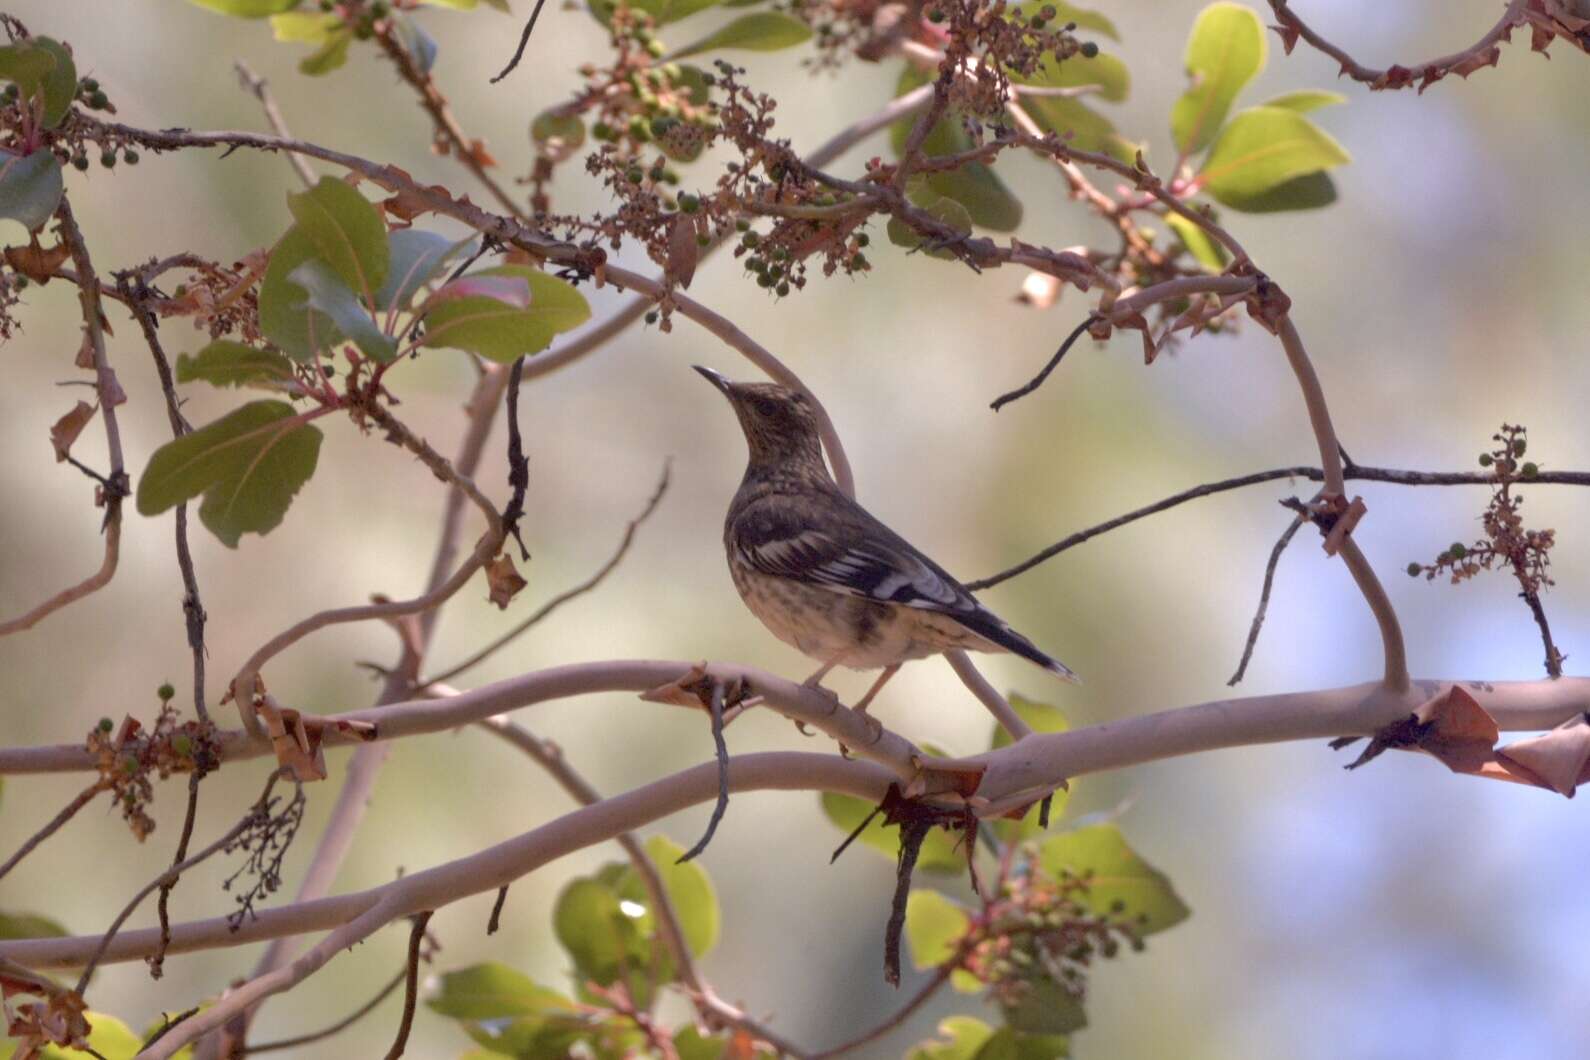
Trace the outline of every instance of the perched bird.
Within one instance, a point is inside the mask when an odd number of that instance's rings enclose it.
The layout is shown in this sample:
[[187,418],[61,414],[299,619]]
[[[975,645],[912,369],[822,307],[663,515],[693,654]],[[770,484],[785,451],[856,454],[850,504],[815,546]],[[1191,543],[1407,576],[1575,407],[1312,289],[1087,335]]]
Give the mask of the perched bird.
[[810,399],[798,391],[774,384],[736,383],[705,367],[695,367],[729,399],[749,445],[749,466],[727,512],[724,537],[731,577],[744,602],[772,633],[822,664],[805,683],[815,687],[832,668],[884,669],[855,709],[863,711],[903,662],[957,649],[1014,653],[1066,679],[1076,681],[1073,671],[1043,652],[982,605],[948,573],[840,491],[824,463],[816,416]]

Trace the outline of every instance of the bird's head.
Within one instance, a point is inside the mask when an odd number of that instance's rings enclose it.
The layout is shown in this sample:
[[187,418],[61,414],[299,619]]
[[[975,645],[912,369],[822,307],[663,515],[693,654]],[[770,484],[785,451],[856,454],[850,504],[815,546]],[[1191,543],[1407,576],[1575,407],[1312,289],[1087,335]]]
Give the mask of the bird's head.
[[801,392],[773,383],[737,383],[708,368],[696,365],[694,369],[720,390],[734,409],[748,443],[752,466],[791,465],[828,476],[822,453],[817,416],[812,401]]

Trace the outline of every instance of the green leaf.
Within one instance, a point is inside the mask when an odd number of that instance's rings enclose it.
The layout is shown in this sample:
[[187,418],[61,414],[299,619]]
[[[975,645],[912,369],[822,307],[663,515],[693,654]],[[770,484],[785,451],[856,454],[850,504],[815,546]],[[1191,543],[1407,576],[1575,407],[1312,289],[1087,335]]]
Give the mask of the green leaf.
[[189,2],[208,10],[235,17],[259,19],[291,10],[299,4],[301,0],[189,0]]
[[[677,863],[686,850],[665,836],[655,835],[646,842],[646,850],[662,880],[663,885],[691,952],[696,957],[702,957],[715,946],[720,934],[720,913],[718,900],[706,870],[697,862]],[[640,883],[638,876],[631,872],[636,884]],[[625,897],[630,896],[630,890],[625,888]]]
[[443,974],[440,978],[438,990],[425,1002],[432,1010],[444,1016],[462,1020],[481,1020],[543,1015],[578,1011],[575,1002],[553,990],[539,985],[527,976],[498,962],[485,962]]
[[305,192],[288,196],[288,206],[300,228],[307,234],[319,253],[348,287],[369,301],[385,280],[389,265],[387,231],[377,208],[347,182],[331,177],[323,177],[315,187]]
[[295,225],[283,235],[272,251],[259,291],[259,316],[261,329],[265,336],[295,360],[306,362],[313,359],[316,349],[330,348],[343,337],[329,316],[306,307],[304,290],[288,279],[289,275],[305,262],[319,259],[315,244],[300,226]]
[[396,354],[396,340],[382,332],[363,302],[324,261],[312,259],[300,265],[289,274],[288,281],[300,287],[307,295],[307,307],[322,312],[334,320],[338,328],[356,343],[366,355],[383,363],[390,362]]
[[76,95],[78,84],[78,77],[72,56],[63,45],[51,38],[41,36],[32,38],[28,43],[33,47],[49,53],[54,59],[53,66],[44,77],[42,85],[43,109],[43,125],[47,128],[56,128],[65,117]]
[[[540,270],[518,265],[505,265],[472,273],[443,287],[429,301],[425,316],[425,346],[464,349],[504,364],[546,348],[557,334],[572,329],[589,318],[590,308],[582,295],[571,285]],[[483,277],[504,277],[524,280],[527,287],[527,304],[519,304],[497,292],[485,293],[477,281]]]
[[1226,250],[1201,227],[1178,214],[1170,213],[1164,218],[1167,224],[1194,258],[1210,272],[1219,273],[1224,270],[1228,257]]
[[1267,58],[1263,24],[1252,10],[1240,4],[1223,0],[1205,7],[1195,22],[1186,49],[1185,65],[1192,84],[1174,106],[1170,122],[1176,147],[1184,155],[1194,154],[1210,143],[1219,131],[1236,96],[1262,69]]
[[1319,208],[1337,201],[1337,189],[1328,173],[1318,172],[1299,177],[1252,197],[1228,196],[1225,204],[1236,210],[1248,213],[1266,213]]
[[[1110,102],[1120,102],[1127,98],[1130,87],[1130,72],[1119,58],[1102,52],[1090,59],[1079,54],[1063,60],[1057,60],[1052,56],[1047,56],[1034,74],[1021,83],[1044,87],[1066,88],[1097,87],[1097,98]],[[1051,99],[1063,97],[1029,97],[1023,101],[1023,106],[1041,99]]]
[[545,145],[557,140],[562,150],[571,151],[576,150],[585,143],[586,131],[584,120],[576,114],[561,114],[553,110],[547,110],[538,115],[532,122],[531,134],[535,143]]
[[1034,1034],[1024,1033],[1007,1026],[999,1029],[986,1041],[976,1054],[975,1060],[1061,1060],[1070,1056],[1068,1037],[1056,1034]]
[[982,993],[985,988],[985,984],[973,974],[963,969],[957,969],[951,973],[950,982],[952,988],[961,993],[972,994]]
[[1090,880],[1088,889],[1079,900],[1095,914],[1128,924],[1141,936],[1163,931],[1187,918],[1191,912],[1175,892],[1168,878],[1141,859],[1126,843],[1119,830],[1114,825],[1095,825],[1052,837],[1041,844],[1039,860],[1042,868],[1055,878],[1067,873]]
[[[652,16],[660,26],[680,20],[719,4],[722,0],[628,0],[631,10],[642,11]],[[591,0],[589,7],[593,16],[605,26],[610,24],[613,12],[619,0]]]
[[[953,200],[965,208],[974,224],[997,231],[1012,231],[1019,225],[1022,215],[1022,206],[991,168],[981,163],[970,163],[953,171],[923,175],[921,185],[939,196]],[[930,157],[959,153],[971,148],[971,142],[961,125],[959,117],[952,113],[936,124],[923,141],[923,156]],[[891,143],[897,156],[903,149],[915,119],[909,118],[896,123],[891,129]],[[902,75],[897,86],[897,95],[901,95],[927,82],[924,74],[908,68]]]
[[594,878],[582,877],[571,881],[558,896],[553,913],[554,931],[573,961],[580,979],[607,985],[616,981],[627,965],[643,969],[648,966],[649,950],[635,921],[646,912],[643,907],[624,906],[613,887]]
[[908,896],[905,925],[905,934],[910,943],[913,963],[919,969],[937,967],[955,956],[957,945],[970,927],[970,918],[965,909],[936,891],[914,888]]
[[[917,863],[919,869],[942,873],[964,873],[966,869],[965,851],[956,847],[956,835],[937,827],[928,834],[922,845]],[[821,796],[822,808],[830,820],[847,836],[873,811],[873,805],[853,796],[829,792]],[[898,826],[884,826],[880,815],[874,817],[858,837],[858,842],[881,852],[893,859],[898,858],[900,842]]]
[[1305,113],[1328,106],[1342,104],[1348,101],[1345,95],[1335,92],[1323,90],[1309,90],[1305,89],[1286,93],[1266,101],[1261,105],[1291,110],[1300,113]]
[[217,421],[162,446],[152,455],[137,488],[138,512],[151,517],[203,493],[200,519],[226,546],[235,548],[243,532],[265,534],[280,523],[294,496],[315,470],[322,434],[318,429],[297,420],[294,408],[282,401],[251,402]]
[[764,11],[743,15],[704,38],[675,52],[672,58],[680,58],[720,49],[734,49],[758,51],[774,51],[798,45],[811,37],[813,31],[806,23],[787,14],[775,11]]
[[725,1037],[704,1037],[694,1025],[688,1025],[675,1034],[673,1041],[675,1050],[680,1060],[721,1060],[727,1050],[729,1043]]
[[1198,180],[1217,201],[1238,208],[1287,182],[1349,162],[1351,156],[1332,138],[1295,110],[1261,106],[1242,111],[1230,122],[1208,154]]
[[419,288],[436,275],[448,259],[473,243],[473,236],[456,242],[432,232],[409,228],[388,233],[389,265],[387,277],[375,297],[375,309],[383,311],[393,308],[406,308]]
[[1049,1036],[1068,1035],[1086,1026],[1086,1016],[1081,1000],[1053,980],[1042,976],[1028,981],[1028,990],[1015,1005],[1001,1005],[1006,1023],[1014,1030],[1029,1034]]
[[292,363],[281,353],[271,350],[262,350],[229,340],[215,340],[193,355],[179,354],[176,367],[176,378],[181,383],[201,381],[218,387],[241,386],[292,382],[295,377]]
[[[1015,713],[1037,733],[1051,733],[1064,732],[1069,729],[1069,720],[1058,708],[1045,703],[1029,699],[1017,693],[1010,693],[1008,700]],[[992,726],[991,749],[997,750],[1013,743],[1010,735],[997,722]]]
[[[969,233],[972,228],[971,214],[960,203],[935,191],[926,181],[919,178],[908,182],[908,199],[938,220],[963,233]],[[916,249],[926,246],[929,242],[906,222],[892,215],[886,225],[886,234],[892,244],[909,249]],[[934,258],[953,260],[954,254],[945,249],[928,249],[923,252]]]
[[907,1055],[907,1060],[973,1060],[979,1050],[994,1034],[994,1029],[982,1021],[969,1016],[954,1016],[942,1020],[937,1027],[938,1037],[917,1044]]
[[65,936],[69,933],[57,922],[48,918],[32,914],[14,914],[0,913],[0,939],[7,940]]
[[329,38],[318,50],[301,60],[298,66],[299,71],[308,76],[322,76],[339,68],[345,64],[350,46],[355,36],[351,28],[346,28]]
[[279,42],[290,43],[324,44],[347,25],[340,15],[333,13],[307,12],[293,12],[273,15],[270,19],[274,39]]
[[[88,1060],[96,1053],[105,1060],[131,1060],[142,1048],[142,1040],[122,1021],[108,1014],[89,1010],[83,1014],[91,1027],[86,1043],[94,1052],[48,1044],[35,1055],[40,1060]],[[12,1043],[0,1043],[0,1057],[9,1058],[12,1054]],[[186,1050],[176,1055],[184,1058],[190,1055]]]
[[0,218],[16,219],[32,233],[46,224],[59,204],[64,191],[61,165],[51,150],[40,149],[27,156],[22,156],[0,149]]

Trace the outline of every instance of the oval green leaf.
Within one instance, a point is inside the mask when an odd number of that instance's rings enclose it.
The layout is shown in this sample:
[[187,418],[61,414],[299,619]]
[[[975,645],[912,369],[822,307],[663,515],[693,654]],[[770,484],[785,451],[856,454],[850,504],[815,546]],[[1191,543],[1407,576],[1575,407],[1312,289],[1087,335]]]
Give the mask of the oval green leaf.
[[199,7],[222,14],[242,18],[260,19],[291,10],[299,4],[302,0],[189,0],[189,2]]
[[[571,285],[540,270],[520,265],[506,265],[474,272],[434,294],[425,313],[425,346],[465,349],[503,364],[546,348],[557,334],[572,329],[589,319],[590,309],[583,296]],[[481,277],[508,277],[523,280],[528,289],[528,304],[491,295],[475,293],[479,286],[469,282]],[[450,294],[450,290],[468,293]]]
[[243,532],[265,534],[280,523],[295,494],[314,473],[322,436],[319,429],[299,421],[293,407],[281,401],[259,401],[243,406],[219,420],[164,445],[154,452],[139,482],[136,499],[139,512],[149,517],[203,494],[200,519],[226,546],[235,548]]
[[1173,138],[1182,155],[1194,154],[1212,141],[1220,129],[1236,96],[1262,69],[1266,60],[1264,29],[1257,15],[1245,6],[1224,0],[1205,7],[1195,22],[1186,48],[1185,65],[1193,84],[1174,105],[1171,118]]
[[1340,93],[1323,90],[1299,90],[1280,95],[1265,102],[1261,105],[1291,110],[1301,113],[1307,113],[1324,107],[1347,103],[1347,97]]
[[300,265],[289,274],[287,281],[305,291],[307,310],[317,310],[330,317],[341,331],[354,341],[367,356],[383,363],[391,361],[396,353],[396,341],[381,330],[362,301],[323,260],[311,259]]
[[389,265],[387,230],[376,207],[354,188],[340,179],[325,176],[313,189],[288,196],[288,205],[300,229],[306,233],[318,252],[348,287],[370,302],[385,280]]
[[425,1001],[432,1010],[444,1016],[464,1020],[497,1019],[576,1011],[576,1005],[571,999],[538,984],[522,973],[498,962],[484,962],[441,975],[435,993]]
[[913,964],[920,969],[937,967],[955,956],[957,945],[970,926],[970,918],[965,909],[936,891],[917,889],[910,892],[906,908],[905,934],[910,944]]
[[183,354],[178,357],[175,376],[180,383],[200,381],[219,387],[254,386],[289,383],[295,379],[293,364],[278,351],[257,349],[232,340],[215,340],[193,355]]
[[907,1055],[907,1060],[973,1060],[979,1050],[994,1034],[994,1029],[982,1021],[969,1016],[954,1016],[941,1021],[937,1027],[938,1037],[917,1044]]
[[811,37],[813,31],[806,23],[787,14],[775,11],[764,11],[742,15],[706,37],[675,52],[673,58],[682,58],[713,50],[732,49],[760,51],[774,51],[798,45]]
[[1236,207],[1293,180],[1344,164],[1351,158],[1335,140],[1297,111],[1261,106],[1242,111],[1230,122],[1208,154],[1198,180],[1217,201]]
[[1029,989],[1016,1004],[1001,1006],[1006,1023],[1012,1030],[1034,1035],[1051,1036],[1068,1035],[1086,1026],[1086,1016],[1081,1000],[1062,985],[1046,977],[1037,977],[1028,982]]
[[72,56],[63,45],[50,37],[33,37],[29,43],[34,47],[48,52],[55,60],[42,82],[43,124],[46,128],[54,128],[60,125],[75,98],[78,86],[78,77]]
[[1165,218],[1166,223],[1197,262],[1210,272],[1218,274],[1224,270],[1228,255],[1224,247],[1211,237],[1206,230],[1178,214],[1170,213]]
[[1063,874],[1090,878],[1088,889],[1078,897],[1082,904],[1096,914],[1126,924],[1142,936],[1167,929],[1187,918],[1191,912],[1176,893],[1168,878],[1139,857],[1114,825],[1095,825],[1052,837],[1041,844],[1039,858],[1042,868],[1057,879]]
[[409,228],[394,231],[388,234],[389,264],[387,278],[376,295],[376,309],[383,311],[393,308],[406,308],[419,288],[435,276],[447,261],[474,242],[474,236],[455,242],[435,233]]
[[69,933],[57,922],[46,917],[30,914],[14,914],[0,913],[0,939],[10,940],[65,936]]
[[647,840],[646,849],[662,882],[691,952],[696,957],[703,956],[715,946],[720,934],[720,912],[718,900],[708,874],[698,862],[677,863],[686,850],[665,836],[657,835]]
[[0,218],[9,218],[21,222],[31,233],[43,227],[59,205],[64,189],[61,165],[51,150],[40,149],[27,156],[22,156],[0,149]]
[[1328,173],[1316,172],[1294,179],[1254,196],[1228,195],[1224,202],[1233,209],[1247,213],[1268,213],[1321,208],[1337,201],[1337,189]]
[[283,235],[272,251],[259,291],[259,317],[261,330],[267,338],[295,360],[306,362],[314,357],[315,350],[329,348],[343,336],[330,317],[307,307],[303,289],[288,279],[289,275],[305,262],[319,258],[317,248],[303,229],[295,225]]

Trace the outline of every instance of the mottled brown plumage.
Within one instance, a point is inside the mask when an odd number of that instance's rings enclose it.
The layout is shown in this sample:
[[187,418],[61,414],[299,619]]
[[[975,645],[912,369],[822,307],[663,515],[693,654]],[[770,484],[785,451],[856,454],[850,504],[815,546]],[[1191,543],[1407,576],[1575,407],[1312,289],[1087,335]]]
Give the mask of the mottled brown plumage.
[[1015,653],[1069,680],[1076,676],[986,609],[953,577],[837,489],[824,461],[817,420],[809,398],[777,384],[736,384],[708,369],[697,367],[731,402],[749,445],[749,464],[726,517],[724,539],[731,576],[745,604],[776,636],[823,664],[809,681],[815,683],[834,666],[885,670],[861,704],[862,708],[902,662],[956,649]]

